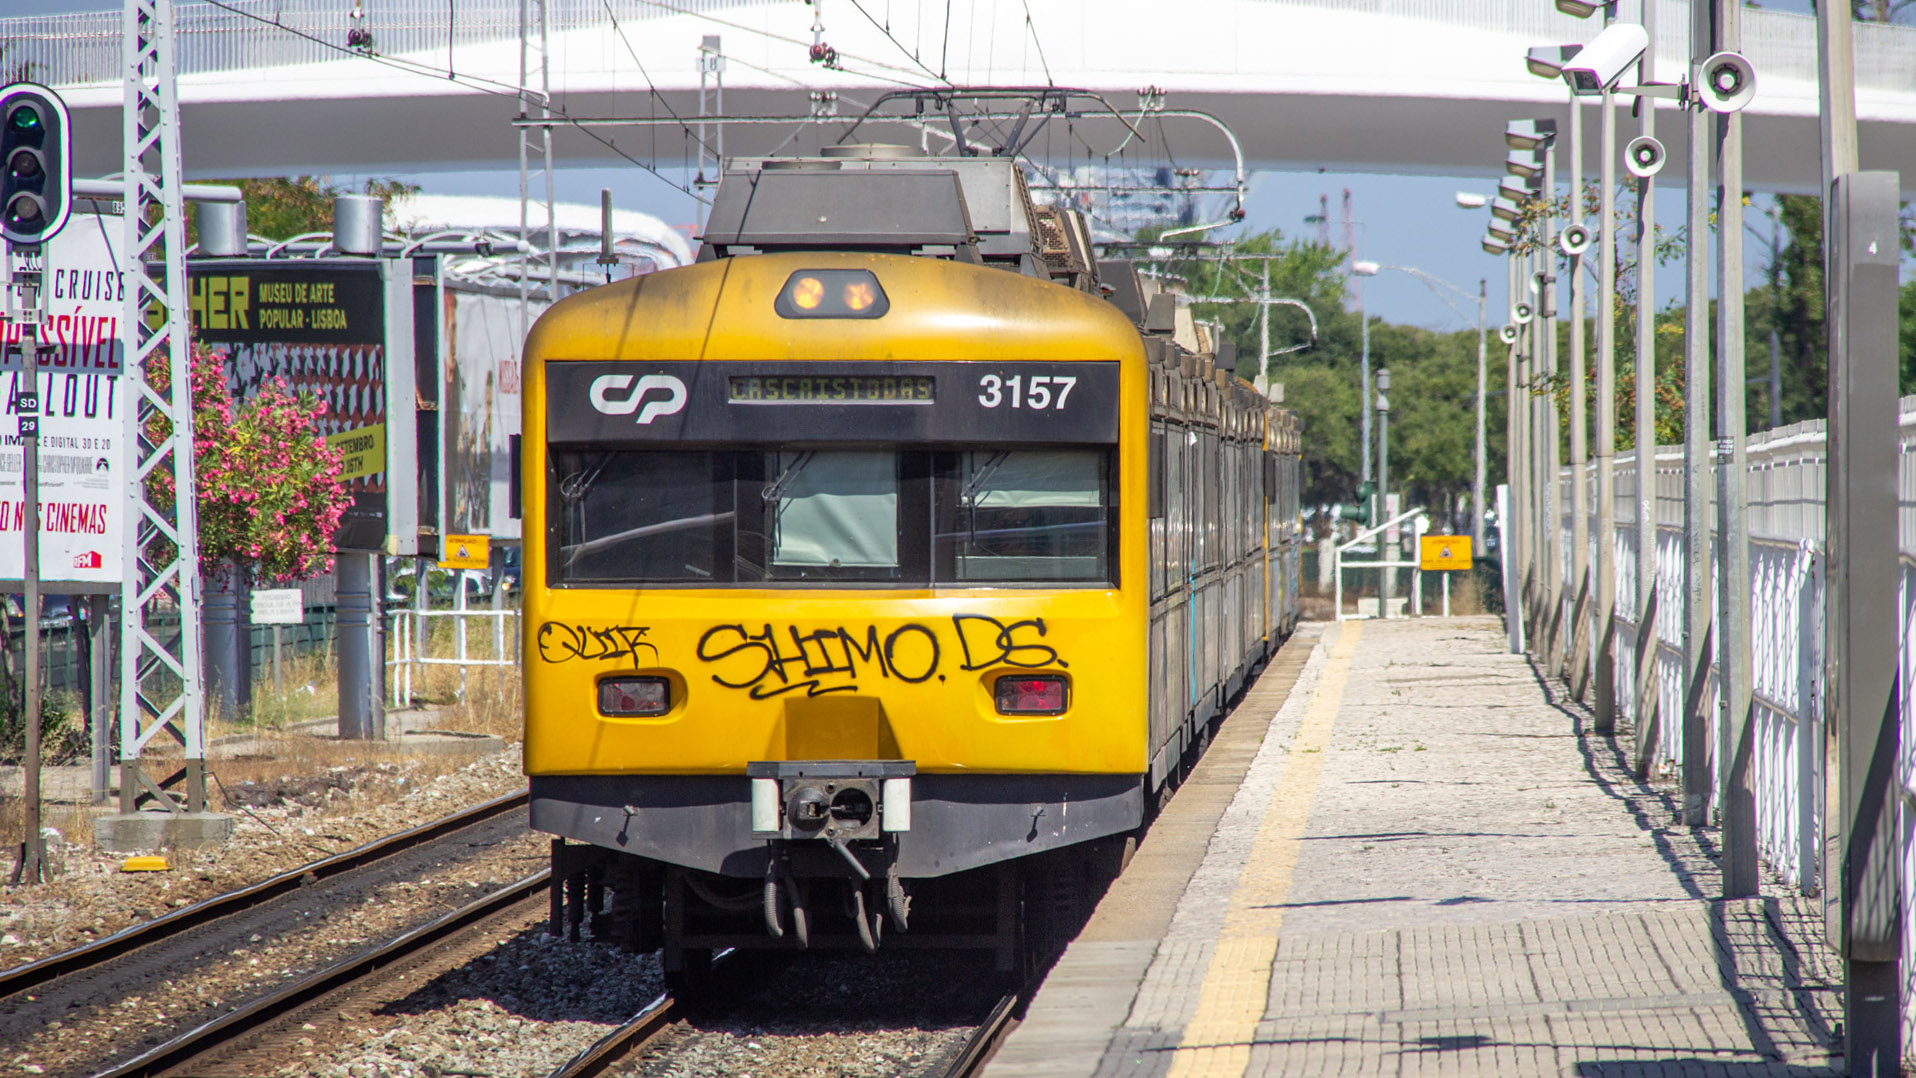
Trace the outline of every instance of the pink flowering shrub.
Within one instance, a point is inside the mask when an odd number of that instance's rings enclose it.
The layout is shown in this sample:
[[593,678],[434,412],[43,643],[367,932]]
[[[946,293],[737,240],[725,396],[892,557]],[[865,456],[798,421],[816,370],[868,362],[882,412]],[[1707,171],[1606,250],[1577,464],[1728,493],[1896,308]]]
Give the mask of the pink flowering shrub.
[[[225,559],[249,568],[253,579],[287,583],[331,569],[332,539],[350,499],[340,478],[344,459],[318,434],[315,420],[326,414],[326,403],[307,394],[293,395],[281,379],[270,380],[253,399],[236,403],[227,386],[225,353],[193,345],[190,370],[194,415],[194,459],[202,573],[212,574]],[[162,506],[172,504],[171,472],[157,468],[149,482],[149,497]],[[162,387],[169,380],[161,351],[146,371],[150,383]],[[164,419],[155,415],[153,435],[164,434]]]

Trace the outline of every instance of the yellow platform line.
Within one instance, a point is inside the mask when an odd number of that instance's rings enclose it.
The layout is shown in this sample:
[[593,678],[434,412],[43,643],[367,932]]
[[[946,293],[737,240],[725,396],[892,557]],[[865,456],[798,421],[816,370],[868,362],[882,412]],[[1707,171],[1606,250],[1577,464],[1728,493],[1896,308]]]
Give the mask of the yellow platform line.
[[1216,948],[1202,983],[1195,1015],[1183,1031],[1169,1074],[1171,1078],[1238,1078],[1246,1072],[1256,1029],[1265,1012],[1280,928],[1310,809],[1321,776],[1334,722],[1346,686],[1361,629],[1359,621],[1343,623],[1309,706],[1295,734],[1278,784],[1271,796],[1229,902]]

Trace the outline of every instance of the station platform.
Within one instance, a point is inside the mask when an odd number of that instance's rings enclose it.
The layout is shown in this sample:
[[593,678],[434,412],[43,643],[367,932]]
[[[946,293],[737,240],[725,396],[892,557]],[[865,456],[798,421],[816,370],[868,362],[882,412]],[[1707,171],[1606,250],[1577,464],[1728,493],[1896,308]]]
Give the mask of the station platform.
[[1079,937],[1068,948],[985,1073],[989,1078],[1288,1075],[1841,1075],[1840,964],[1823,943],[1820,901],[1768,880],[1760,898],[1720,900],[1713,832],[1680,827],[1666,792],[1635,780],[1612,739],[1590,733],[1590,715],[1507,649],[1496,618],[1306,624],[1253,684]]

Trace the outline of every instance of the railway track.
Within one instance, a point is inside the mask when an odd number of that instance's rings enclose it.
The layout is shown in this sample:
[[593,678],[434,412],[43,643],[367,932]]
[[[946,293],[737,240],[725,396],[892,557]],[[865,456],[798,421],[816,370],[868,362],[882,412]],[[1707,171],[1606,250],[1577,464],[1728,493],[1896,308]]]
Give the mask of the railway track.
[[308,886],[366,868],[527,805],[528,791],[519,791],[278,875],[252,885],[210,898],[93,942],[0,973],[0,999],[38,988],[56,979],[105,965],[142,949],[251,910]]
[[198,1070],[196,1065],[305,1006],[337,992],[348,992],[388,967],[401,963],[514,907],[543,900],[550,871],[544,870],[485,896],[441,918],[277,990],[153,1048],[126,1063],[99,1072],[94,1078],[153,1078],[170,1072]]

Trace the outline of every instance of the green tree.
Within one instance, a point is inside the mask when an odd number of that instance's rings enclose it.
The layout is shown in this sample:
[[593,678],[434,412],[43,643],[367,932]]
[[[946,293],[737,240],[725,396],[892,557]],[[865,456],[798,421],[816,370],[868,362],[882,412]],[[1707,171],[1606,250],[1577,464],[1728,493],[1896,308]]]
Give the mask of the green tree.
[[[249,232],[273,240],[285,240],[301,234],[331,231],[333,201],[338,195],[353,193],[322,175],[218,181],[239,186],[246,202]],[[387,178],[372,178],[364,183],[361,192],[385,199],[389,205],[419,191],[419,186]],[[188,243],[196,239],[189,217]]]

